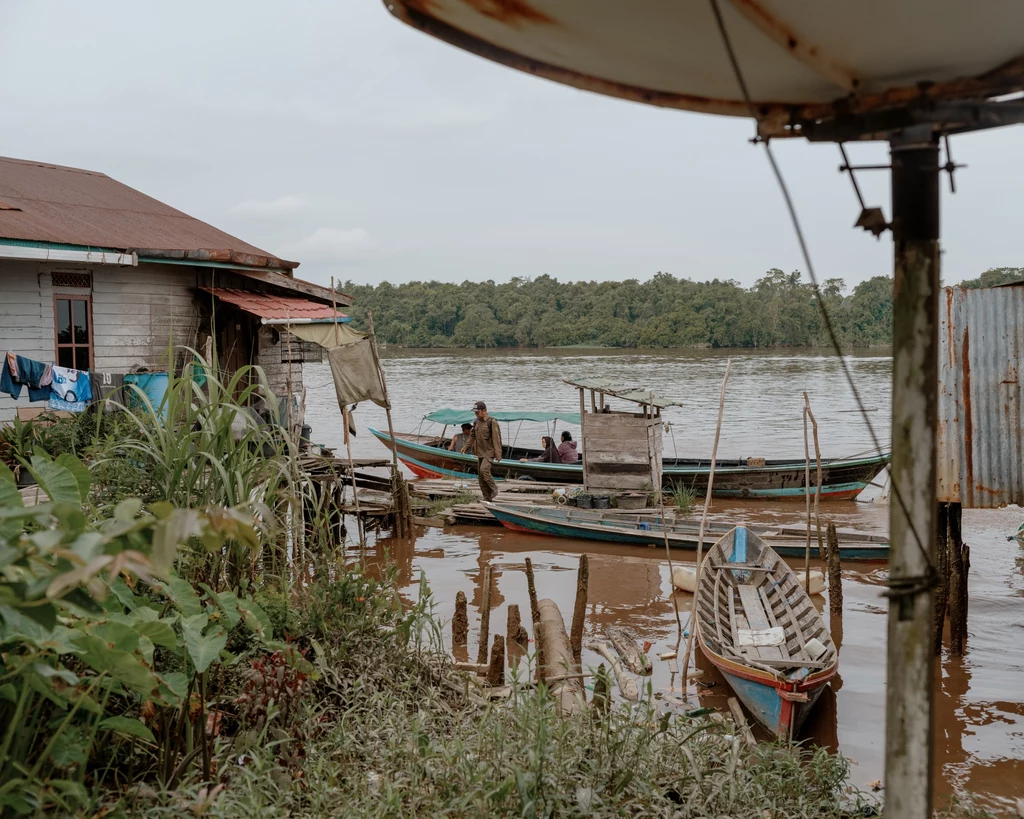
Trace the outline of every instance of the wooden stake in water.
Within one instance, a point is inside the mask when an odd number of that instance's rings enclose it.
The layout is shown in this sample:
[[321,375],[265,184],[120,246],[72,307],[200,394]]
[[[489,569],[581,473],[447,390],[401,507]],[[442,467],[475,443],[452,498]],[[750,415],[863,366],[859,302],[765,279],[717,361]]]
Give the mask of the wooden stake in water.
[[482,588],[481,621],[479,636],[477,663],[482,665],[488,662],[489,634],[489,625],[491,602],[491,566],[486,566],[483,571],[482,578],[483,584]]
[[[718,446],[719,442],[723,416],[726,387],[731,369],[731,359],[727,359],[727,364],[721,387],[718,417],[711,458],[706,496],[698,536],[696,589],[699,590],[702,571],[703,547],[705,528],[708,513],[711,507],[711,503]],[[698,593],[694,592],[689,623],[689,634],[683,664],[682,673],[681,690],[685,698],[688,681],[688,672],[696,623]]]
[[576,596],[570,634],[570,642],[574,661],[577,666],[581,666],[582,642],[588,593],[589,568],[587,555],[583,554],[580,558],[578,571]]

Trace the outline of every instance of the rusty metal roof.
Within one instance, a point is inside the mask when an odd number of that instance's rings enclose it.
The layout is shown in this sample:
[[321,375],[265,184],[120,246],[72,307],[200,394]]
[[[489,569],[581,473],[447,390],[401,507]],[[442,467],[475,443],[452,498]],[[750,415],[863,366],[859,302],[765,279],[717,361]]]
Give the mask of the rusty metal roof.
[[1024,505],[1024,286],[977,289],[946,288],[940,298],[939,414],[938,435],[938,501],[962,503],[966,507],[998,507],[1010,504]]
[[196,261],[229,263],[252,267],[294,269],[299,263],[281,259],[146,195],[101,173],[56,165],[0,157],[0,199],[5,205],[0,211],[0,239],[9,239],[58,243],[133,251],[142,256]]
[[234,289],[203,287],[198,290],[212,295],[221,301],[269,321],[324,322],[338,321],[342,323],[351,321],[350,317],[328,305],[296,297],[287,297]]
[[683,406],[682,403],[660,397],[642,387],[613,382],[607,379],[601,378],[581,379],[575,378],[573,379],[563,379],[563,383],[582,389],[586,389],[646,406],[653,406],[660,409],[672,406]]
[[[913,101],[981,100],[1021,89],[1024,79],[1024,5],[1008,0],[932,0],[927,4],[881,0],[733,0],[720,4],[723,20],[747,80],[763,135],[792,136],[801,123],[895,108]],[[383,0],[389,11],[403,22],[456,47],[519,70],[588,91],[653,105],[716,114],[750,116],[708,1],[699,0]]]

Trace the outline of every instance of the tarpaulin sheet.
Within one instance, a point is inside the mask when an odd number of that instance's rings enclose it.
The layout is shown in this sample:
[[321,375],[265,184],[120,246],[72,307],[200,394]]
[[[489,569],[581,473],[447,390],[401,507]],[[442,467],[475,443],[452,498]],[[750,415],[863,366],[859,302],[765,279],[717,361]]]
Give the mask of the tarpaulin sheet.
[[286,328],[291,334],[305,341],[314,343],[329,350],[334,347],[353,343],[366,338],[366,334],[353,329],[343,324],[329,323],[318,323],[314,324],[289,324]]
[[388,406],[370,339],[365,338],[355,343],[334,347],[326,351],[331,370],[339,406],[343,407],[369,399],[383,408]]
[[[580,415],[576,413],[561,412],[525,411],[514,412],[510,411],[487,412],[492,417],[503,422],[525,421],[548,422],[559,420],[574,424],[580,425]],[[425,420],[448,425],[458,425],[464,423],[472,423],[475,419],[475,414],[468,410],[442,409],[433,412],[425,416]]]

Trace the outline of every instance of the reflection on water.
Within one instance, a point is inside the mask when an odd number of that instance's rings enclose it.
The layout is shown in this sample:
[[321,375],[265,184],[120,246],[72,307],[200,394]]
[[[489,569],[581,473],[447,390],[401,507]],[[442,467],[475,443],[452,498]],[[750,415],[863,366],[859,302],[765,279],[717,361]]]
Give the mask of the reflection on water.
[[[470,653],[475,655],[484,567],[492,567],[490,632],[505,632],[508,603],[516,603],[532,636],[523,560],[532,558],[539,596],[553,598],[568,621],[572,611],[579,554],[589,554],[590,584],[586,628],[588,637],[610,625],[628,625],[652,643],[652,692],[680,696],[678,679],[657,655],[675,647],[678,639],[667,566],[662,549],[552,539],[485,526],[422,530],[414,541],[382,540],[365,551],[368,570],[378,575],[394,565],[405,601],[415,601],[421,573],[425,573],[439,617],[450,620],[458,590],[470,600]],[[966,510],[963,522],[965,540],[972,546],[970,633],[966,658],[943,658],[935,680],[936,799],[967,790],[982,796],[981,805],[1005,814],[1024,789],[1024,547],[1006,539],[1024,519],[1024,509]],[[464,407],[481,398],[499,408],[572,409],[576,394],[559,382],[562,377],[600,375],[646,385],[662,394],[683,399],[686,407],[669,411],[680,450],[706,455],[710,450],[724,355],[716,352],[482,353],[404,351],[385,360],[398,429],[413,429],[424,413],[442,406]],[[801,392],[809,391],[826,454],[844,454],[867,448],[870,439],[852,407],[835,360],[824,356],[745,353],[733,358],[721,452],[729,456],[802,454]],[[853,781],[862,786],[883,777],[887,604],[882,597],[885,567],[849,565],[844,568],[844,618],[831,635],[840,649],[840,671],[808,719],[801,738],[840,751],[854,762]],[[854,374],[872,409],[872,422],[885,436],[888,426],[890,359],[873,355],[850,359]],[[717,501],[712,511],[713,519],[803,526],[801,504],[757,504]],[[887,531],[888,506],[882,503],[822,503],[822,517],[844,526],[877,533]],[[689,689],[690,704],[724,709],[730,692],[724,680],[695,648],[695,664],[704,672]],[[339,444],[340,423],[332,395],[310,390],[308,404],[316,439]],[[381,455],[386,451],[364,433],[366,426],[385,424],[377,407],[359,407],[358,454]],[[692,596],[676,593],[685,626]],[[306,383],[315,387],[320,368],[307,366]],[[584,663],[596,666],[602,659],[584,650]],[[672,553],[680,563],[693,556]]]

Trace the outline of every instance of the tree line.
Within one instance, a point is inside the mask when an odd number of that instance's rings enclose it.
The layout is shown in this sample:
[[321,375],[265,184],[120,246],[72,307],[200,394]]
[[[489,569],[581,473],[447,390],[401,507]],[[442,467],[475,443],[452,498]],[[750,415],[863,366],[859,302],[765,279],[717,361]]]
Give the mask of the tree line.
[[[365,328],[366,310],[372,310],[378,339],[389,344],[412,347],[550,347],[573,346],[648,347],[816,347],[830,344],[819,301],[823,302],[840,343],[852,347],[889,345],[891,338],[892,310],[892,278],[878,275],[855,286],[849,294],[842,278],[825,279],[819,293],[800,273],[771,269],[749,289],[734,280],[694,281],[660,272],[647,281],[561,282],[546,274],[535,278],[518,277],[498,285],[494,281],[453,283],[430,281],[394,285],[385,281],[375,286],[346,282],[339,288],[354,298],[353,325]],[[964,287],[984,287],[1024,278],[1024,268],[999,268],[987,271],[977,279],[961,282]]]

